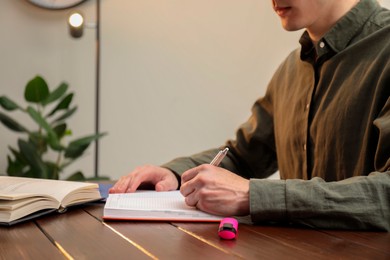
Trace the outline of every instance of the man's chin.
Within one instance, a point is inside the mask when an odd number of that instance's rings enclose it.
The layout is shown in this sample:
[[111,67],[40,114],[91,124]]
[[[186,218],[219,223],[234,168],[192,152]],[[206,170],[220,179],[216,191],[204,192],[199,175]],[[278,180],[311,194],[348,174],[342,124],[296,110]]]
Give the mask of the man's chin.
[[290,32],[295,31],[297,31],[303,29],[305,28],[302,26],[295,25],[286,23],[282,21],[282,26],[285,30]]

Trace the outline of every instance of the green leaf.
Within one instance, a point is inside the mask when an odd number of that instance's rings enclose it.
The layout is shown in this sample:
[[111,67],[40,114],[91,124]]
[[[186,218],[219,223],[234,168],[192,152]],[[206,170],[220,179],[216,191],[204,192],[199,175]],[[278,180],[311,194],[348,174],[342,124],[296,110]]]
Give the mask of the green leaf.
[[21,153],[27,161],[30,167],[30,170],[35,177],[42,178],[47,178],[48,176],[48,171],[47,167],[36,150],[36,147],[30,143],[27,142],[21,139],[18,139],[18,145]]
[[48,169],[48,177],[46,178],[51,179],[57,179],[58,181],[59,177],[59,174],[61,170],[59,166],[54,163],[50,162],[45,162],[46,165]]
[[54,131],[48,133],[48,141],[50,148],[56,151],[63,151],[64,149],[64,148],[61,144],[58,137]]
[[44,100],[49,96],[49,89],[47,84],[45,80],[40,76],[36,76],[36,77],[28,82],[26,86],[24,95],[26,101],[36,103],[40,103]]
[[65,150],[65,155],[63,155],[67,158],[77,158],[83,154],[86,149],[87,149],[91,142],[102,137],[103,136],[107,134],[103,133],[102,134],[92,135],[75,140],[69,143],[69,145]]
[[54,122],[59,122],[64,120],[69,117],[76,112],[77,108],[77,106],[73,108],[69,110],[68,110],[63,114],[61,116],[54,120]]
[[48,137],[48,142],[50,146],[53,150],[59,151],[63,149],[56,134],[47,121],[43,118],[41,114],[33,108],[28,106],[27,111],[28,113],[39,126],[46,130]]
[[74,93],[71,93],[61,100],[61,102],[47,115],[50,116],[51,116],[57,112],[57,111],[62,110],[68,109],[69,106],[73,98]]
[[49,124],[41,114],[36,110],[32,107],[30,105],[27,109],[27,111],[30,116],[37,124],[48,132],[53,131]]
[[0,113],[0,120],[5,126],[11,130],[18,132],[26,132],[27,134],[28,130],[25,127],[20,124],[5,114],[1,112]]
[[44,178],[37,174],[37,171],[34,170],[30,168],[25,172],[23,173],[23,177],[34,178]]
[[57,136],[59,140],[65,136],[67,128],[67,126],[64,122],[63,124],[58,125],[53,128],[53,129]]
[[24,171],[27,165],[27,164],[21,161],[16,158],[15,160],[12,160],[10,156],[7,156],[8,164],[7,169],[6,171],[9,176],[25,176]]
[[5,96],[1,96],[0,99],[0,105],[5,109],[9,111],[12,111],[17,109],[21,109],[20,106],[13,101],[7,97]]
[[57,100],[63,96],[66,92],[68,88],[68,84],[63,82],[52,92],[49,95],[46,99],[42,101],[42,105],[45,106]]
[[85,178],[82,172],[79,171],[74,173],[73,174],[66,179],[66,180],[71,181],[85,181]]
[[71,129],[67,129],[65,133],[65,135],[70,136],[72,135],[72,130]]
[[35,146],[37,147],[37,152],[40,154],[47,152],[48,148],[48,140],[47,136],[42,134],[42,133],[37,132],[33,132],[29,134],[29,142]]
[[8,146],[9,149],[15,158],[15,160],[19,161],[20,162],[25,165],[27,164],[27,161],[21,153],[14,148],[10,146]]

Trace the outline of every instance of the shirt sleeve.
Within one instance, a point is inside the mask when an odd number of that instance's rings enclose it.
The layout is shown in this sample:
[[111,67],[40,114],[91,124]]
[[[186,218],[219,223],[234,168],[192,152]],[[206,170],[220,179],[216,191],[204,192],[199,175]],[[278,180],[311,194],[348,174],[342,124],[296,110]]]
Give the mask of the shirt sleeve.
[[286,180],[269,180],[251,179],[250,184],[250,209],[252,221],[256,223],[268,221],[282,222],[307,225],[312,227],[323,228],[358,229],[377,229],[390,231],[390,172],[375,172],[367,176],[361,176],[349,178],[341,181],[331,182],[325,182],[323,179],[316,177],[310,180],[300,180],[296,179]]
[[388,99],[383,109],[373,123],[379,134],[375,154],[375,171],[367,176],[358,176],[332,182],[325,182],[322,178],[316,177],[309,180],[292,179],[284,180],[272,180],[250,179],[250,211],[253,222],[271,221],[301,224],[319,228],[362,229],[378,229],[390,231],[390,123],[390,99]]
[[358,176],[335,182],[325,182],[323,179],[316,177],[310,180],[300,180],[296,179],[288,180],[266,180],[252,179],[250,182],[250,209],[252,221],[256,223],[267,221],[284,222],[288,223],[301,224],[319,228],[364,229],[377,229],[390,231],[390,172],[375,172],[367,176]]

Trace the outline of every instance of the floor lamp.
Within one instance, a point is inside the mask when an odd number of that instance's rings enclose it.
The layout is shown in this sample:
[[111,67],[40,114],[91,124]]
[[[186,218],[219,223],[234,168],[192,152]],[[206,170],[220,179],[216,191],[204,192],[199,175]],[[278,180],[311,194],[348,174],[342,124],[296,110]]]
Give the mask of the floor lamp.
[[[96,35],[96,56],[95,79],[95,134],[99,134],[100,130],[100,50],[101,46],[100,41],[100,0],[96,0],[96,23],[85,23],[83,15],[79,12],[75,12],[70,15],[68,21],[70,35],[75,38],[79,38],[82,37],[84,28],[91,28],[95,29]],[[95,139],[95,144],[94,167],[94,174],[97,179],[99,176],[98,161],[99,163],[99,139]]]

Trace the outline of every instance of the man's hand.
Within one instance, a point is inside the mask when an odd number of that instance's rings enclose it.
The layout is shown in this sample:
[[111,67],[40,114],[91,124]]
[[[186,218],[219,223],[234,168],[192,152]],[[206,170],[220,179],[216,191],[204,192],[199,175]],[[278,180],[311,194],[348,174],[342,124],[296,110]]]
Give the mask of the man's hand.
[[128,193],[136,191],[141,185],[146,184],[150,184],[154,186],[156,191],[165,191],[176,190],[178,187],[178,181],[174,173],[167,169],[161,167],[149,165],[139,167],[135,168],[132,172],[127,175],[120,178],[112,188],[110,188],[109,193]]
[[183,173],[182,178],[181,192],[185,198],[186,203],[190,206],[194,206],[203,211],[213,214],[226,216],[243,215],[249,215],[249,180],[243,178],[231,172],[219,167],[214,166],[207,164],[205,164],[191,169]]

